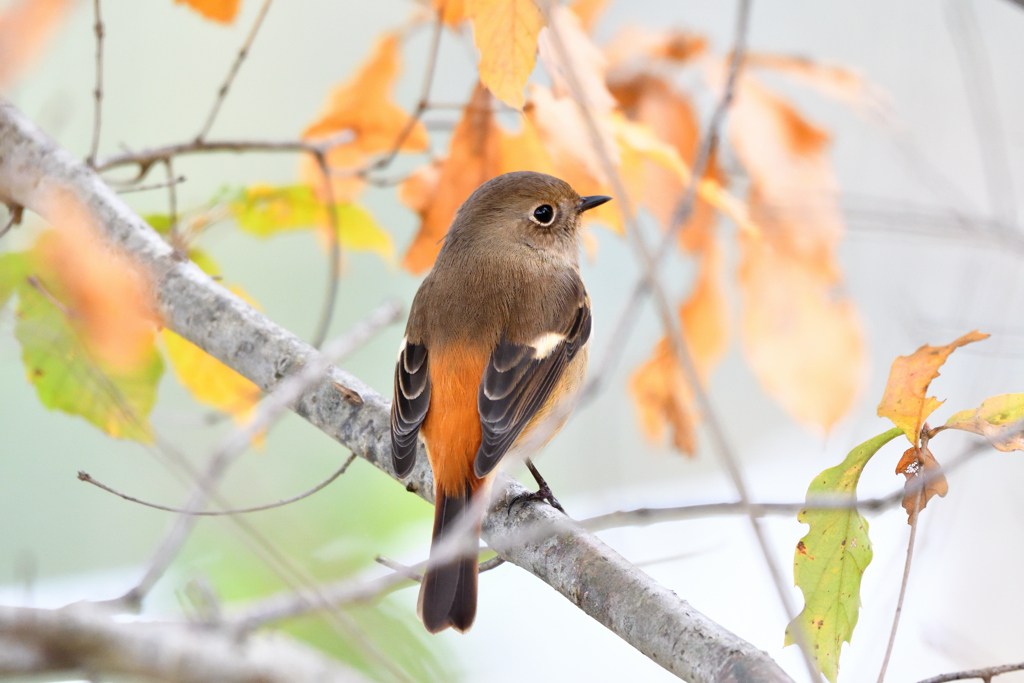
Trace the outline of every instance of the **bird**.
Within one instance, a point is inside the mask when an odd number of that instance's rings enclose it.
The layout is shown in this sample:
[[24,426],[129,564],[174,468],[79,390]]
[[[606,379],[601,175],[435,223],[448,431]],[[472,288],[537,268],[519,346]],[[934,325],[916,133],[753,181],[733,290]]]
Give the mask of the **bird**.
[[[465,633],[475,620],[477,604],[477,550],[483,508],[472,503],[487,495],[500,460],[518,448],[526,451],[528,434],[552,416],[527,447],[543,446],[565,423],[584,380],[592,322],[590,299],[578,269],[581,214],[612,199],[604,195],[581,196],[565,181],[539,172],[519,171],[496,176],[476,189],[456,212],[434,264],[415,295],[396,364],[391,415],[392,465],[399,478],[407,477],[415,465],[418,437],[422,437],[434,479],[435,512],[430,556],[421,582],[417,611],[427,631],[435,634],[450,627]],[[438,552],[441,543],[456,526],[472,540],[463,553]],[[555,498],[531,464],[542,490],[534,495]],[[464,511],[477,516],[466,524],[457,524]]]

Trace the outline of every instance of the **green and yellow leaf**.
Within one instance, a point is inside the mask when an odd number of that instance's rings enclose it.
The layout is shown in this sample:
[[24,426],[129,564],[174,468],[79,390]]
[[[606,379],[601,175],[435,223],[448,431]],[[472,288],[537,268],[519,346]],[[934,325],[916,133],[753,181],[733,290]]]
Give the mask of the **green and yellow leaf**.
[[977,409],[961,411],[951,416],[944,426],[948,428],[972,432],[985,437],[998,450],[1007,452],[1017,450],[1024,450],[1024,394],[1004,394],[987,398]]
[[[859,593],[862,574],[872,559],[867,520],[854,508],[832,510],[805,508],[798,515],[798,520],[809,525],[809,531],[797,544],[794,563],[795,582],[804,594],[805,608],[787,627],[785,645],[797,643],[796,629],[800,629],[811,656],[820,670],[832,683],[836,681],[842,642],[849,642],[858,619],[860,603]],[[813,480],[807,492],[807,502],[828,496],[851,501],[856,500],[856,488],[864,466],[879,449],[903,432],[898,428],[894,428],[863,443],[852,450],[841,464],[826,470]]]

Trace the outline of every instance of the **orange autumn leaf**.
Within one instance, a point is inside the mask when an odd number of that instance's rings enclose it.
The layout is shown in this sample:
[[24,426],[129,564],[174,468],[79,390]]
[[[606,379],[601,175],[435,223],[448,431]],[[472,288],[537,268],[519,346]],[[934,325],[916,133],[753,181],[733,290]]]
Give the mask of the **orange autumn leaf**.
[[[330,95],[322,115],[303,132],[303,139],[325,139],[349,130],[353,136],[352,141],[334,146],[325,156],[330,169],[353,171],[363,164],[369,155],[384,152],[393,148],[410,123],[410,115],[390,99],[394,83],[401,69],[398,36],[388,33],[378,41],[371,56],[350,80],[336,87]],[[300,167],[302,182],[316,188],[321,201],[328,201],[323,175],[315,159],[305,154]],[[333,177],[334,200],[339,203],[353,199],[364,186],[363,180],[354,176],[342,176]],[[426,150],[429,141],[425,127],[417,120],[398,148],[403,152],[416,152]]]
[[607,7],[609,0],[576,0],[568,6],[578,18],[584,30],[588,33],[592,32],[599,18]]
[[[412,182],[421,184],[419,199],[416,206],[411,206],[422,217],[420,228],[403,260],[403,266],[413,273],[421,273],[432,265],[440,249],[440,244],[458,208],[480,184],[499,174],[500,160],[498,137],[499,131],[491,110],[491,95],[482,85],[478,85],[466,106],[461,120],[452,134],[448,156],[441,164],[435,189],[427,204],[422,201],[423,176],[414,176]],[[406,186],[399,196],[407,199],[418,193]]]
[[51,38],[74,4],[74,0],[22,0],[0,13],[0,92],[12,82],[38,54]]
[[921,428],[925,421],[943,402],[926,395],[932,380],[939,376],[939,369],[955,349],[970,343],[988,338],[988,334],[973,331],[946,345],[937,347],[925,345],[909,356],[899,356],[892,364],[885,392],[877,410],[878,417],[887,417],[898,427],[902,429],[910,442],[917,446]]
[[773,246],[769,240],[750,237],[741,233],[739,237],[740,255],[738,281],[742,311],[741,334],[745,353],[751,368],[766,392],[773,397],[796,419],[828,429],[851,408],[864,380],[864,338],[854,304],[839,292],[835,281],[823,275],[817,267]]
[[[905,489],[905,494],[902,501],[902,506],[908,514],[908,524],[912,519],[916,508],[918,513],[925,508],[930,499],[937,495],[944,498],[948,491],[948,484],[940,466],[928,448],[911,447],[905,451],[895,470],[897,474],[904,474],[906,478]],[[923,490],[918,488],[919,484],[914,484],[922,477],[926,478]]]
[[100,230],[84,206],[70,193],[57,193],[50,201],[45,213],[56,229],[43,234],[35,246],[41,283],[49,295],[59,300],[86,347],[100,362],[117,372],[128,372],[150,361],[154,337],[159,320],[152,296],[152,283],[147,271],[125,255],[114,251],[102,238]]
[[448,26],[453,27],[466,18],[465,0],[433,0],[433,8],[440,13],[442,21]]
[[729,136],[737,156],[751,178],[752,193],[751,206],[756,205],[772,227],[772,244],[777,249],[792,252],[808,265],[817,264],[829,277],[838,278],[839,268],[834,254],[845,230],[838,200],[838,184],[828,155],[829,135],[805,119],[793,106],[748,75],[738,80],[734,106],[730,109]]
[[524,103],[524,88],[536,62],[538,35],[544,24],[544,19],[534,0],[464,0],[465,12],[472,20],[475,43],[480,54],[478,69],[480,80],[496,97],[516,109],[521,109]]
[[615,35],[604,50],[613,71],[618,67],[640,62],[653,67],[658,66],[660,62],[667,62],[673,65],[683,64],[705,53],[708,45],[705,37],[681,29],[660,30],[635,26],[626,26]]
[[[660,440],[668,428],[671,433],[671,442],[676,449],[687,455],[693,455],[696,449],[694,431],[696,420],[692,390],[675,360],[668,339],[662,338],[651,357],[631,375],[629,386],[645,435],[654,442]],[[685,331],[687,343],[702,384],[706,383],[711,373],[727,349],[729,340],[729,310],[723,287],[723,266],[720,251],[716,243],[712,242],[704,253],[696,283],[689,297],[680,308],[679,313]]]
[[184,3],[199,13],[205,18],[223,23],[229,23],[234,20],[238,12],[242,0],[175,0],[176,3]]

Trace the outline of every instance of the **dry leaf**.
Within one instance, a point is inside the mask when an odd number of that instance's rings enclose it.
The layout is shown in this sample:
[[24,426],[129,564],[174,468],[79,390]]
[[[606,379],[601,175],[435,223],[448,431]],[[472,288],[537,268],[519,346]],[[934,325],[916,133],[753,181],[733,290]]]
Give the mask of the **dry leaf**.
[[599,18],[606,8],[608,4],[609,0],[575,0],[569,7],[579,19],[582,27],[588,33],[592,32]]
[[877,410],[878,417],[886,417],[903,430],[910,442],[917,446],[921,428],[927,418],[943,402],[926,395],[931,381],[940,375],[938,370],[954,350],[969,343],[986,339],[990,335],[973,331],[944,346],[934,347],[926,345],[921,347],[910,356],[899,356],[892,364],[885,392]]
[[466,18],[466,13],[465,0],[433,0],[433,5],[434,9],[441,12],[441,19],[448,26],[453,27]]
[[681,29],[659,30],[646,27],[626,26],[613,37],[604,51],[613,70],[617,70],[625,68],[635,73],[638,68],[645,69],[657,66],[658,61],[666,61],[677,65],[682,64],[704,54],[707,49],[707,41],[705,37]]
[[[422,218],[419,230],[403,260],[403,266],[413,273],[421,273],[432,265],[440,249],[440,244],[458,208],[479,185],[498,174],[500,163],[498,128],[491,110],[491,96],[483,86],[478,85],[464,111],[463,116],[452,135],[448,156],[442,163],[436,188],[428,205],[420,202],[414,208]],[[403,195],[407,197],[415,192],[407,188]]]
[[[896,468],[896,474],[904,474],[906,478],[905,493],[902,504],[908,515],[908,524],[912,520],[914,511],[920,499],[920,505],[919,512],[925,508],[930,499],[936,495],[943,497],[948,493],[948,484],[940,466],[927,448],[911,447],[905,451]],[[919,489],[914,483],[922,476],[927,478],[923,491]]]
[[234,20],[238,12],[242,0],[175,0],[176,3],[184,3],[199,13],[205,18],[223,23],[229,23]]
[[[353,141],[332,148],[327,154],[327,162],[331,169],[353,170],[361,166],[369,155],[391,150],[410,123],[410,115],[390,100],[394,83],[401,69],[398,36],[388,33],[378,41],[371,56],[350,80],[335,88],[330,95],[323,114],[303,132],[303,139],[325,139],[347,130],[353,132]],[[317,188],[321,201],[328,201],[323,176],[317,163],[310,155],[304,155],[301,164],[301,175],[303,183]],[[363,188],[363,181],[355,177],[333,177],[334,200],[339,203],[350,200]],[[417,120],[398,149],[404,152],[416,152],[426,150],[429,140],[425,127]]]
[[[538,42],[540,58],[552,80],[555,94],[562,97],[572,97],[574,93],[568,82],[570,68],[575,75],[585,101],[596,113],[609,113],[615,106],[615,100],[605,84],[605,73],[607,69],[607,60],[603,53],[591,40],[584,29],[578,16],[569,8],[556,4],[551,10],[550,17],[551,25],[542,30]],[[569,60],[568,65],[564,62],[559,51],[555,46],[553,31],[557,31]]]
[[891,99],[884,90],[867,80],[862,74],[845,67],[819,63],[805,57],[755,52],[749,52],[744,55],[744,68],[754,67],[765,68],[785,75],[824,94],[847,104],[857,110],[878,115],[884,120],[892,117],[892,106]]
[[123,254],[115,252],[104,242],[100,231],[85,208],[76,198],[67,193],[57,193],[45,213],[56,229],[43,234],[36,246],[41,281],[47,292],[62,303],[87,348],[104,364],[119,372],[128,372],[148,362],[159,320],[152,297],[152,285],[147,271]]
[[524,89],[536,62],[538,35],[544,24],[544,19],[533,0],[464,0],[467,15],[471,18],[474,30],[474,39],[480,54],[478,69],[480,80],[498,99],[517,109],[521,109],[524,103]]
[[988,398],[976,409],[958,412],[948,419],[944,427],[972,432],[984,436],[996,449],[1006,452],[1017,450],[1024,451],[1024,394],[1004,394]]
[[[631,375],[630,388],[645,435],[653,441],[660,441],[667,427],[671,429],[672,445],[684,454],[693,455],[696,449],[694,431],[697,418],[693,403],[693,393],[674,357],[668,339],[662,338],[651,357]],[[689,297],[679,309],[688,345],[702,383],[706,383],[715,367],[728,348],[729,335],[728,324],[729,310],[722,286],[723,272],[721,254],[717,243],[711,242],[703,255],[696,283]]]
[[39,53],[56,31],[74,4],[74,0],[22,0],[0,13],[0,91],[10,84]]
[[741,334],[747,360],[763,388],[797,419],[828,429],[852,406],[864,380],[864,339],[853,303],[839,291],[836,283],[823,275],[817,267],[788,253],[775,249],[769,241],[750,237],[740,233],[740,261],[738,279],[742,312]]

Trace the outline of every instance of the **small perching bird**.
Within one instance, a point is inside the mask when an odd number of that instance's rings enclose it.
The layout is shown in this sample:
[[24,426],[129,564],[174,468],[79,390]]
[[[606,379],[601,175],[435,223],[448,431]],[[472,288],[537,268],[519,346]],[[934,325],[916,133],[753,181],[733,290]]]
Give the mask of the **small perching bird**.
[[[537,440],[545,443],[562,427],[584,378],[591,327],[590,300],[580,276],[578,258],[581,214],[611,199],[604,196],[580,197],[565,181],[532,171],[501,175],[480,186],[459,209],[433,267],[414,298],[396,368],[391,423],[393,465],[400,478],[408,475],[414,465],[418,435],[422,435],[434,476],[435,516],[431,554],[421,585],[418,612],[427,630],[434,633],[450,626],[461,632],[471,627],[476,613],[478,567],[476,549],[481,519],[471,520],[473,545],[470,553],[436,553],[439,543],[477,496],[486,496],[497,465],[505,455],[522,445],[533,428],[543,424]],[[542,423],[558,409],[550,425]]]

